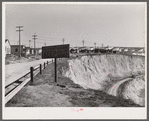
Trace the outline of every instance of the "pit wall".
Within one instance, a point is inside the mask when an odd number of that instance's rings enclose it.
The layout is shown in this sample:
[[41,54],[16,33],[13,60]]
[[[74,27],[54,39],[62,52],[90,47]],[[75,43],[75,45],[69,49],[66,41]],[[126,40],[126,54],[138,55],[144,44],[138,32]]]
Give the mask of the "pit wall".
[[97,89],[103,90],[105,87],[106,83],[114,81],[114,79],[119,78],[125,78],[130,77],[134,75],[138,75],[146,73],[145,72],[145,57],[135,56],[118,55],[114,54],[115,55],[103,55],[87,56],[83,56],[79,58],[71,59],[73,60],[68,60],[68,65],[69,65],[67,69],[63,69],[63,75],[66,77],[70,78],[74,83],[78,84],[84,88],[85,89],[92,89],[99,90]]

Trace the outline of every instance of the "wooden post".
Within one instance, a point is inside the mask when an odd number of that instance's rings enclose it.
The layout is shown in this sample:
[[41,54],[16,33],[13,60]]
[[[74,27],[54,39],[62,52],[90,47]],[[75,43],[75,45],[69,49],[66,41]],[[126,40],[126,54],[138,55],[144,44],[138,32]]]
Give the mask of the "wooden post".
[[55,81],[57,84],[57,58],[55,58]]
[[32,67],[30,67],[30,71],[31,81],[33,84],[33,72],[34,68]]
[[44,63],[44,70],[45,68],[45,61]]
[[40,64],[40,74],[42,74],[42,64]]

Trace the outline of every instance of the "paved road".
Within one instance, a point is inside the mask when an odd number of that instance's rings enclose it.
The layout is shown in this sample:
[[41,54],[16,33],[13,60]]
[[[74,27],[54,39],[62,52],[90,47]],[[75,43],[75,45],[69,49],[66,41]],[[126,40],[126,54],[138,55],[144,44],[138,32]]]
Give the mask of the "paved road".
[[112,87],[108,90],[108,94],[115,96],[117,96],[117,93],[120,85],[125,82],[134,78],[128,78],[123,80],[122,80],[117,83]]
[[5,65],[5,71],[4,69],[5,73],[5,84],[6,84],[12,81],[17,79],[28,72],[29,71],[31,66],[34,67],[38,66],[39,64],[43,64],[43,63],[48,61],[46,60],[50,61],[52,59],[39,59],[41,60],[37,60],[29,62],[19,63],[13,64]]

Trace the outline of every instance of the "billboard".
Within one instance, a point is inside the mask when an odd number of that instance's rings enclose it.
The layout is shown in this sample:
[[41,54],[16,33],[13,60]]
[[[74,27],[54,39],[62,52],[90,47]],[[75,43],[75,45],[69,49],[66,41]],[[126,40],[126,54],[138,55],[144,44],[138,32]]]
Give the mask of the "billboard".
[[69,44],[64,44],[66,45],[60,45],[50,46],[46,46],[42,47],[42,59],[51,58],[69,58]]

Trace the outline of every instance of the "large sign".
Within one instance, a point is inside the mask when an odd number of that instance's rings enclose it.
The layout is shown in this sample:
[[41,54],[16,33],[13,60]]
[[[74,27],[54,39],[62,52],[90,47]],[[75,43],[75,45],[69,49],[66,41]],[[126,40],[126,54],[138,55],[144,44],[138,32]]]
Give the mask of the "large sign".
[[42,47],[42,59],[51,58],[65,58],[69,57],[69,44],[64,44],[66,45],[60,45],[52,46],[48,46]]

